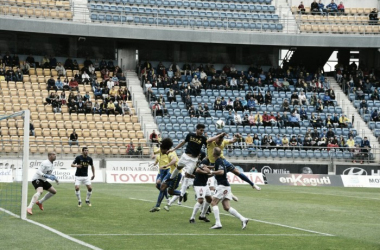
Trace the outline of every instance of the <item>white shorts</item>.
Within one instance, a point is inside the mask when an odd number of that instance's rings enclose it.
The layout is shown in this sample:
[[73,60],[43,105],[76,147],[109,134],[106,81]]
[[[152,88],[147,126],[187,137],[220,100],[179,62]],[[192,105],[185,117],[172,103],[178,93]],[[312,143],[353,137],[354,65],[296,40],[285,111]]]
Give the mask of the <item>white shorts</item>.
[[194,186],[194,190],[196,195],[197,200],[199,198],[205,198],[206,196],[210,196],[211,198],[211,193],[209,188],[206,186]]
[[220,200],[229,199],[227,200],[232,200],[232,196],[231,187],[229,186],[218,185],[216,188],[215,193],[213,196],[213,197],[218,199]]
[[82,184],[85,185],[91,185],[91,182],[90,177],[86,176],[88,177],[80,177],[76,176],[75,179],[75,185],[78,186]]
[[217,185],[217,180],[216,182],[215,176],[213,176],[209,178],[209,187],[216,187]]
[[[183,153],[178,163],[178,166],[184,166],[184,172],[188,173],[189,174],[193,174],[195,170],[198,159],[197,158],[193,158],[184,153]],[[183,174],[184,176],[184,173]]]

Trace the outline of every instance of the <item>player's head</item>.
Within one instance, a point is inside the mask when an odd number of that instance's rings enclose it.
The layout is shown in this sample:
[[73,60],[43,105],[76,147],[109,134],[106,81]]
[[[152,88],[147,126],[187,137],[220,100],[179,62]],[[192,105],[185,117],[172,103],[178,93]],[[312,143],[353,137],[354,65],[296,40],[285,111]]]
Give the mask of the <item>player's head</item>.
[[53,162],[54,161],[56,160],[56,153],[54,152],[48,152],[48,157],[49,161]]
[[205,129],[205,125],[203,124],[197,124],[196,129],[196,134],[199,136],[203,135]]
[[88,154],[88,148],[87,147],[83,147],[82,150],[82,152],[83,156],[87,156]]
[[[216,142],[217,144],[221,144],[223,142],[225,135],[226,134],[222,132],[220,133],[219,133],[216,135],[220,137],[217,138]],[[224,135],[220,136],[219,135],[223,134]]]
[[219,158],[221,154],[221,149],[217,147],[215,147],[213,151],[213,155],[215,159]]
[[173,144],[173,142],[171,138],[164,138],[161,142],[160,146],[161,152],[162,154],[166,154],[168,150],[170,150],[172,148]]

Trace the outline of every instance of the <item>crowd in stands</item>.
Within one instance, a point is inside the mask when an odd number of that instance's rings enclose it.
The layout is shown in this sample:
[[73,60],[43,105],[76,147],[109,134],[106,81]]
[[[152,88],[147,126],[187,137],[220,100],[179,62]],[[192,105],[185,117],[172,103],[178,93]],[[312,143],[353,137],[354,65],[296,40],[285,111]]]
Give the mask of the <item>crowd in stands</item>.
[[[344,15],[345,13],[345,7],[342,1],[338,4],[333,1],[335,0],[331,0],[331,2],[326,5],[320,0],[317,3],[317,0],[313,0],[313,1],[310,6],[310,14],[315,15],[319,14],[324,16],[327,15]],[[373,8],[371,12],[368,15],[369,24],[378,24],[378,12],[376,8]],[[302,1],[301,1],[297,8],[298,8],[298,13],[303,14],[307,14],[307,12],[305,6]]]
[[[11,56],[8,52],[2,58],[0,62],[0,80],[8,81],[23,81],[23,74],[28,75],[31,68],[53,69],[57,71],[57,76],[51,76],[47,83],[47,89],[50,93],[46,100],[46,104],[53,105],[53,112],[61,112],[61,105],[67,105],[70,113],[101,114],[129,114],[130,108],[126,101],[131,101],[131,95],[129,91],[126,87],[115,88],[115,86],[126,86],[126,79],[122,71],[118,66],[114,66],[113,61],[100,60],[96,59],[93,61],[88,58],[84,60],[83,64],[79,64],[75,59],[67,58],[64,63],[58,62],[56,58],[52,56],[45,56],[37,63],[33,56],[29,55],[21,64],[18,55]],[[83,94],[79,92],[79,84],[91,85],[94,92],[95,100],[91,100],[89,91]],[[73,70],[73,76],[68,76],[65,70]],[[103,99],[101,103],[96,102],[96,99]],[[95,73],[100,72],[99,78]]]
[[[336,113],[324,115],[324,119],[319,115],[330,106],[334,106],[335,93],[322,73],[309,74],[302,66],[292,67],[285,65],[286,68],[270,68],[266,73],[258,66],[251,65],[247,71],[237,71],[233,65],[226,65],[222,70],[215,70],[212,64],[202,65],[183,64],[182,70],[175,62],[167,68],[160,62],[157,67],[153,67],[150,62],[144,62],[142,66],[141,76],[146,94],[154,103],[151,109],[158,115],[169,115],[165,102],[183,101],[190,117],[211,117],[210,110],[229,112],[224,121],[226,125],[260,127],[285,128],[290,127],[294,128],[301,127],[302,121],[308,121],[308,126],[314,128],[307,130],[306,134],[284,135],[279,134],[271,135],[264,135],[253,133],[243,137],[231,147],[245,149],[252,148],[303,149],[308,150],[321,149],[329,151],[333,147],[353,153],[364,150],[365,146],[354,142],[355,134],[350,130],[348,135],[335,135],[334,129],[350,129],[350,121],[345,115]],[[191,97],[200,95],[202,89],[231,90],[245,90],[245,97],[232,97],[218,96],[212,106],[206,103],[198,103],[194,105]],[[273,91],[282,92],[290,92],[290,89],[294,89],[290,97],[283,99],[280,112],[259,111],[262,105],[271,105],[273,101]],[[166,96],[163,94],[155,95],[151,88],[166,88]],[[316,112],[310,112],[307,106],[313,106]],[[184,76],[186,76],[186,82],[182,82]],[[180,100],[175,98],[180,95]]]

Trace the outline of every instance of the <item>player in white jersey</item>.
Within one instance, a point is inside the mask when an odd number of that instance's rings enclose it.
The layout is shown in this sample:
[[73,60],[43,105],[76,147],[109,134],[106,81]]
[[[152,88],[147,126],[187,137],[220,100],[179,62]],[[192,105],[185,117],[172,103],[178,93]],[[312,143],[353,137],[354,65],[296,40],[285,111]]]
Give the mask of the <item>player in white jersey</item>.
[[[58,181],[55,175],[52,175],[54,167],[53,168],[53,163],[56,159],[56,152],[48,152],[48,160],[43,161],[34,175],[32,179],[32,184],[37,192],[33,196],[29,205],[27,208],[27,213],[33,216],[32,208],[34,204],[37,204],[41,210],[44,210],[43,205],[41,204],[56,194],[56,189],[46,180],[48,179],[58,182]],[[48,192],[41,200],[37,200],[43,192],[43,190],[47,190]]]

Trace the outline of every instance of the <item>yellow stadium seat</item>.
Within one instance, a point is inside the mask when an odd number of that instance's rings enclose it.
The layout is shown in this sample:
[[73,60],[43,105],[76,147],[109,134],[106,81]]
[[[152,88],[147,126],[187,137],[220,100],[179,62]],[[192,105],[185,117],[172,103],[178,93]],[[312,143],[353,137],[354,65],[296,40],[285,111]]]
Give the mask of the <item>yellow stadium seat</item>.
[[58,131],[58,135],[61,137],[67,137],[66,129],[59,129]]
[[357,8],[357,14],[360,15],[364,14],[364,8]]
[[106,134],[105,130],[98,130],[98,136],[101,138],[105,138],[106,136]]
[[68,154],[72,153],[71,152],[71,147],[68,145],[64,145],[63,148],[63,153]]
[[127,130],[122,130],[121,133],[121,137],[125,139],[128,138],[129,138],[129,134]]

